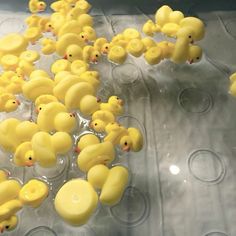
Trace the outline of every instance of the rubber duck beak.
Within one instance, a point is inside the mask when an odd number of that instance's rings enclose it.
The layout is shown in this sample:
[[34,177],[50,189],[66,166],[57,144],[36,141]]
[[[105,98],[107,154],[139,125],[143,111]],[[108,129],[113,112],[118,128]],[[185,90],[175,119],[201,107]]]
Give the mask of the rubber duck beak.
[[122,150],[126,152],[129,152],[130,151],[130,147],[128,146],[127,146],[122,149]]
[[107,55],[108,52],[104,50],[103,50],[100,52],[104,55]]
[[4,232],[4,228],[0,228],[0,233],[3,233]]
[[69,113],[74,117],[76,117],[76,113],[75,112],[71,112],[73,113]]
[[67,60],[68,59],[67,55],[64,55],[63,59]]
[[101,99],[99,98],[97,98],[97,102],[100,103],[101,101]]
[[80,153],[82,151],[77,147],[73,150],[77,153]]
[[124,104],[124,102],[121,98],[119,101],[119,105],[123,106]]
[[189,59],[189,64],[193,64],[193,59],[191,59],[190,61]]
[[19,100],[16,100],[16,102],[19,106],[21,104]]
[[26,162],[26,166],[28,167],[32,167],[34,164],[30,162]]
[[91,61],[92,63],[97,64],[98,63],[97,59],[93,58]]
[[194,40],[193,40],[189,43],[194,44]]
[[36,108],[35,111],[37,114],[39,113],[39,109]]

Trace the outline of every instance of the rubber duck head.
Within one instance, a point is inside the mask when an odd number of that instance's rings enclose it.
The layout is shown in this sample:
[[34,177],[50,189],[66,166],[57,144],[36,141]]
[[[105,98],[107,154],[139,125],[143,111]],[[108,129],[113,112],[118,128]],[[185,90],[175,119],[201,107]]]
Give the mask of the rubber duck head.
[[97,36],[96,35],[96,31],[90,26],[84,26],[82,30],[82,31],[83,34],[81,34],[81,38],[84,34],[85,37],[81,39],[85,40],[87,39],[87,40],[92,42],[95,41]]
[[4,231],[10,231],[16,228],[18,222],[18,218],[14,215],[12,216],[8,219],[1,222],[0,223],[0,233],[4,233]]
[[82,40],[86,43],[90,42],[89,41],[88,36],[86,32],[81,32],[79,35]]
[[61,131],[69,133],[73,132],[76,126],[76,115],[74,113],[60,112],[60,114],[59,112],[55,118],[54,123],[54,124],[57,131]]
[[100,106],[100,99],[99,99],[92,95],[87,95],[85,96],[84,96],[80,103],[80,108],[81,112],[85,115],[92,115],[95,111],[99,110]]
[[105,43],[101,48],[101,53],[105,55],[107,55],[111,47],[111,44],[109,43]]
[[15,99],[11,99],[7,101],[5,105],[5,110],[6,112],[10,112],[16,110],[20,104],[19,100]]
[[122,150],[128,152],[132,149],[132,141],[130,137],[128,136],[123,136],[120,141],[120,145]]
[[79,153],[85,148],[88,146],[100,143],[100,139],[95,135],[93,134],[86,134],[82,136],[81,136],[77,144],[77,146],[75,150],[78,154]]
[[91,127],[94,131],[99,132],[103,132],[105,130],[106,124],[105,122],[99,119],[95,119],[97,120],[92,120],[94,121],[90,122],[90,129]]
[[66,59],[70,61],[71,62],[76,61],[74,60],[78,60],[82,58],[82,50],[80,46],[73,44],[74,45],[70,45],[66,50],[66,53],[64,57],[64,59]]
[[40,1],[37,3],[37,7],[39,12],[43,12],[46,8],[46,3],[42,1]]
[[181,39],[185,40],[190,43],[193,44],[194,42],[195,37],[194,36],[194,32],[193,28],[189,27],[185,27],[180,29],[179,30],[177,33],[177,39]]
[[200,60],[202,56],[202,50],[199,46],[195,45],[190,45],[188,56],[188,61],[190,64],[195,63],[199,61],[200,61]]
[[123,106],[124,104],[123,100],[117,96],[112,96],[108,99],[108,103],[112,104],[117,105]]

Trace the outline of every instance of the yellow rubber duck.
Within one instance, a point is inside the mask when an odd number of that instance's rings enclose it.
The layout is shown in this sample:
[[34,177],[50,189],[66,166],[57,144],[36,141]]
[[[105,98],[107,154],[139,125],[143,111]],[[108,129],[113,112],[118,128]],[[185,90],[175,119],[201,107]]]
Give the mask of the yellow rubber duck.
[[34,0],[30,0],[28,5],[30,12],[34,14],[36,13],[43,12],[46,8],[46,3],[43,1]]
[[54,79],[55,85],[55,86],[68,76],[74,75],[69,71],[61,71],[56,74],[55,75]]
[[43,54],[48,55],[54,53],[56,50],[56,42],[51,39],[47,38],[43,38],[40,42],[40,43],[42,47],[41,49]]
[[40,56],[38,52],[33,50],[27,50],[21,53],[19,58],[26,61],[30,63],[34,63],[40,59]]
[[51,31],[54,35],[55,36],[57,35],[61,27],[66,21],[66,14],[60,13],[61,12],[58,12],[51,14],[49,24],[50,22],[51,27],[47,23],[46,29],[47,27],[47,31],[49,26],[51,29]]
[[79,76],[82,81],[90,83],[94,88],[95,90],[99,87],[100,83],[100,77],[99,72],[95,71],[86,71],[82,73]]
[[122,34],[125,40],[128,41],[132,40],[133,39],[141,39],[141,35],[140,34],[136,29],[132,28],[128,28],[124,30]]
[[75,61],[76,60],[82,60],[83,58],[83,51],[81,47],[75,44],[71,44],[73,45],[68,46],[66,50],[66,52],[64,56],[64,59],[66,59],[71,62]]
[[4,70],[10,70],[15,71],[17,67],[19,62],[19,58],[16,56],[11,54],[7,54],[3,56],[2,57],[0,61],[0,63]]
[[26,60],[21,59],[19,62],[18,66],[16,70],[16,72],[19,76],[19,74],[23,76],[27,76],[28,77],[35,69],[35,67],[33,63],[29,62]]
[[82,60],[76,60],[72,62],[71,65],[71,73],[73,73],[75,75],[81,76],[80,75],[85,72],[89,69],[89,64],[85,62]]
[[41,18],[40,16],[33,14],[31,15],[24,20],[26,21],[24,21],[28,27],[34,27],[38,26],[39,22]]
[[31,180],[22,187],[20,183],[13,179],[7,179],[0,183],[0,195],[1,193],[0,200],[0,231],[2,234],[5,230],[7,231],[11,231],[17,226],[18,220],[17,216],[15,214],[20,210],[21,210],[24,205],[29,205],[35,208],[37,207],[44,201],[48,194],[48,186],[44,183],[38,180]]
[[43,37],[41,30],[41,28],[37,27],[29,27],[31,28],[27,28],[23,35],[25,36],[23,37],[25,37],[27,41],[31,42],[31,44],[35,44],[39,39]]
[[152,37],[155,35],[153,34],[161,31],[161,27],[156,24],[151,20],[148,20],[143,26],[142,31],[147,35]]
[[110,123],[115,122],[115,117],[112,112],[111,112],[107,110],[99,110],[95,112],[94,112],[92,116],[91,122],[90,123],[90,127],[97,132],[103,132],[105,131],[105,127]]
[[84,148],[79,154],[77,160],[78,167],[79,167],[81,171],[86,172],[90,171],[89,170],[89,169],[98,164],[102,164],[107,165],[111,163],[114,159],[115,157],[115,153],[113,144],[110,142],[105,142],[101,143],[90,145]]
[[185,41],[187,40],[178,39],[175,45],[173,53],[171,57],[171,60],[176,63],[184,63],[187,61],[191,64],[197,62],[201,59],[202,55],[202,50],[199,46],[195,45],[192,45],[187,42]]
[[38,113],[43,109],[44,105],[48,104],[52,102],[58,102],[58,100],[55,96],[46,94],[47,95],[43,94],[45,95],[42,95],[38,97],[37,98],[35,101],[35,107],[36,113]]
[[118,64],[123,64],[127,57],[127,53],[125,49],[121,46],[115,45],[113,46],[109,49],[108,55],[108,59],[112,62]]
[[34,134],[38,132],[39,130],[37,124],[34,123],[29,121],[25,121],[21,122],[20,120],[14,118],[10,118],[5,120],[0,123],[0,145],[5,151],[10,152],[14,152],[19,144],[26,141],[30,141]]
[[15,164],[19,166],[32,166],[36,162],[41,166],[45,168],[49,168],[56,165],[57,159],[57,155],[66,153],[70,150],[72,146],[72,142],[71,138],[69,134],[65,132],[56,132],[55,134],[51,135],[46,132],[37,132],[32,138],[31,142],[25,142],[19,145],[16,150],[13,159]]
[[80,22],[77,20],[70,20],[66,22],[65,22],[60,28],[58,32],[58,37],[60,37],[65,34],[70,33],[80,34],[82,30]]
[[144,37],[146,38],[142,38],[141,40],[144,45],[145,49],[145,53],[149,48],[154,47],[156,46],[156,42],[152,39],[148,37]]
[[15,95],[14,95],[10,93],[2,93],[0,96],[0,112],[6,112],[8,113],[16,110],[20,104],[20,101],[16,99]]
[[54,82],[54,81],[49,78],[45,77],[37,76],[39,77],[34,77],[34,78],[28,81],[24,84],[22,88],[23,92],[23,95],[28,99],[32,101],[35,101],[38,96],[48,94],[53,94]]
[[236,82],[235,84],[236,78],[236,73],[234,73],[229,77],[230,81],[230,84],[229,93],[234,96],[236,96]]
[[124,111],[123,104],[124,106],[124,101],[120,98],[117,96],[113,96],[109,97],[109,98],[107,103],[101,103],[100,105],[100,109],[102,110],[106,110],[112,112],[115,116],[122,115]]
[[85,148],[91,145],[98,144],[100,143],[100,140],[96,135],[92,134],[86,134],[81,137],[80,138],[75,149],[76,152],[79,153]]
[[56,60],[51,66],[51,72],[54,74],[56,74],[62,71],[70,71],[71,66],[71,62],[65,59],[58,59],[60,60]]
[[24,39],[26,38],[20,34],[12,33],[7,35],[6,35],[1,38],[0,39],[0,55],[3,56],[7,54],[18,56],[24,51],[25,51],[28,45],[28,40]]
[[45,105],[41,111],[40,112],[37,118],[37,123],[40,129],[40,130],[48,132],[55,131],[60,131],[70,133],[75,129],[76,125],[76,121],[75,114],[71,113],[68,113],[66,108],[63,104],[56,102],[52,102],[50,103]]
[[85,46],[83,49],[83,60],[88,63],[94,63],[94,64],[98,63],[98,61],[101,55],[100,54],[98,50],[96,50],[93,46],[87,45],[89,46]]
[[142,39],[134,39],[130,40],[126,48],[127,52],[133,56],[135,57],[139,57],[143,54],[145,50],[145,46],[141,40]]
[[92,16],[91,16],[88,14],[82,14],[78,16],[77,20],[79,23],[81,28],[85,26],[89,26],[92,27],[93,25],[93,20]]
[[117,204],[119,202],[123,195],[125,189],[128,183],[129,174],[127,169],[125,167],[121,166],[117,166],[113,167],[110,169],[104,165],[99,164],[92,167],[88,172],[87,178],[89,183],[95,188],[101,190],[100,196],[99,199],[101,203],[106,205],[113,206]]
[[92,85],[86,82],[81,82],[72,86],[67,92],[65,96],[65,104],[66,106],[69,110],[74,109],[79,109],[82,114],[88,116],[92,115],[95,111],[99,110],[99,105],[100,107],[99,100],[93,95],[95,95],[95,91]]
[[113,145],[118,145],[120,146],[122,150],[127,152],[132,151],[137,152],[141,150],[143,146],[143,137],[140,131],[136,128],[131,127],[127,129],[125,127],[117,125],[118,124],[110,124],[110,127],[109,124],[106,128],[106,132],[108,133],[104,139],[105,142],[108,141],[113,143]]
[[69,12],[69,10],[71,10],[70,4],[67,2],[63,0],[57,0],[59,1],[52,2],[52,4],[50,6],[51,9],[56,12],[61,12],[59,13],[65,14]]
[[97,37],[96,35],[96,31],[90,26],[84,26],[82,29],[82,33],[81,31],[80,36],[85,42],[86,43],[90,41],[90,42],[94,42],[95,41]]
[[73,179],[64,184],[60,189],[56,195],[54,203],[56,211],[63,220],[72,225],[77,226],[85,224],[89,219],[95,210],[97,206],[98,202],[98,198],[97,194],[92,185],[85,180],[81,179]]
[[29,77],[30,81],[31,80],[35,78],[42,77],[46,78],[50,78],[49,74],[45,71],[43,70],[38,69],[33,71],[32,71]]

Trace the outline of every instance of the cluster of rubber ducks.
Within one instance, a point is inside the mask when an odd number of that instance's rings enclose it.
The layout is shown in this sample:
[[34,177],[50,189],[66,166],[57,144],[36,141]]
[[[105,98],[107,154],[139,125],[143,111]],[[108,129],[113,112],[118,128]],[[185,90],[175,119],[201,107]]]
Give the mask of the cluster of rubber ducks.
[[165,59],[169,59],[176,63],[183,63],[187,61],[191,64],[200,60],[202,56],[202,50],[200,46],[193,44],[197,41],[202,40],[205,34],[205,30],[203,22],[199,19],[195,17],[184,17],[183,13],[179,11],[173,11],[169,6],[165,5],[157,10],[155,14],[155,22],[148,20],[143,26],[143,31],[147,36],[153,37],[157,33],[161,33],[171,38],[175,38],[177,42],[164,41],[157,43],[151,39],[147,39],[149,47],[145,53],[144,57],[149,64],[158,64],[161,60]]
[[18,223],[18,219],[17,214],[24,206],[28,206],[34,208],[38,208],[43,202],[47,198],[49,191],[48,185],[42,181],[36,179],[32,179],[22,186],[22,184],[16,179],[9,175],[8,171],[0,170],[0,233],[3,233],[5,230],[8,231],[15,229]]
[[[54,12],[49,18],[36,14],[46,9],[46,3],[38,0],[29,0],[29,10],[34,13],[24,20],[28,28],[22,33],[12,33],[0,38],[0,65],[4,70],[0,77],[0,112],[12,112],[16,110],[24,98],[33,105],[31,120],[22,120],[14,118],[9,118],[0,122],[0,148],[8,154],[13,164],[19,167],[31,167],[36,164],[44,168],[56,167],[59,158],[69,158],[69,156],[77,156],[78,169],[86,174],[86,179],[73,179],[63,185],[56,195],[55,200],[55,209],[62,218],[70,224],[78,226],[86,223],[96,209],[98,202],[110,206],[117,204],[121,199],[129,179],[129,172],[127,168],[118,164],[114,165],[117,149],[124,152],[139,152],[143,146],[143,137],[141,132],[138,128],[121,126],[117,121],[119,116],[124,115],[124,101],[119,97],[115,95],[110,96],[106,101],[102,101],[95,95],[100,85],[100,72],[90,69],[90,63],[96,63],[102,53],[108,55],[113,60],[111,55],[116,46],[124,48],[125,42],[135,37],[136,32],[133,28],[125,30],[122,35],[112,39],[114,44],[109,50],[110,44],[103,38],[96,39],[96,33],[93,27],[93,19],[88,13],[91,7],[86,0],[58,0],[50,5]],[[16,214],[25,204],[37,208],[49,194],[48,186],[40,180],[35,179],[31,180],[23,186],[16,180],[8,177],[6,171],[0,169],[0,232],[14,229],[18,222]],[[36,51],[27,49],[31,45],[37,44],[39,40],[44,54],[56,53],[63,58],[57,60],[51,64],[51,74],[41,69],[36,68],[36,64],[40,58],[40,54]],[[87,120],[86,127],[88,133],[79,136],[78,140],[74,140],[80,130],[79,127],[80,119]],[[51,38],[43,37],[49,33]]]

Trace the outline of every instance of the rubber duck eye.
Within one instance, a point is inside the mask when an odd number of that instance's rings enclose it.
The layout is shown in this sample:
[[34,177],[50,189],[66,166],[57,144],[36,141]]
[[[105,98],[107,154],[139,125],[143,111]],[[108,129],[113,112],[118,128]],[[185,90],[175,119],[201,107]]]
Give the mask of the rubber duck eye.
[[190,35],[187,37],[191,38],[193,36]]
[[70,113],[70,117],[73,117],[72,113],[71,115]]
[[117,97],[117,100],[119,100],[119,97]]
[[72,57],[72,54],[69,54],[69,57]]
[[98,57],[97,53],[95,56]]
[[52,27],[50,23],[48,26],[51,27]]
[[30,160],[32,160],[32,157],[27,158]]
[[40,110],[42,110],[41,106],[39,109]]
[[81,37],[84,38],[83,34]]
[[128,145],[126,141],[124,144],[126,147]]
[[198,57],[195,59],[199,60],[201,58]]
[[93,124],[96,126],[97,126],[97,123]]
[[106,46],[105,49],[108,49],[108,46]]
[[8,225],[4,227],[7,229],[9,229],[11,227]]

